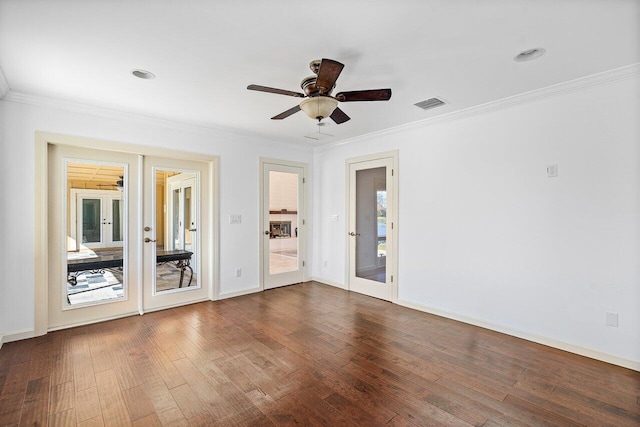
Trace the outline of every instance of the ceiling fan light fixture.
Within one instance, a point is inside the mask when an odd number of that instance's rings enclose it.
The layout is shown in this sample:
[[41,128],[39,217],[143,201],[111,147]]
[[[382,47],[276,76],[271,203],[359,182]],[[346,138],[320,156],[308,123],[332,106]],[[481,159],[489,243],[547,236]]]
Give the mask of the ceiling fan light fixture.
[[310,118],[320,120],[329,117],[338,106],[338,101],[334,98],[326,96],[318,96],[304,99],[300,104],[300,109]]

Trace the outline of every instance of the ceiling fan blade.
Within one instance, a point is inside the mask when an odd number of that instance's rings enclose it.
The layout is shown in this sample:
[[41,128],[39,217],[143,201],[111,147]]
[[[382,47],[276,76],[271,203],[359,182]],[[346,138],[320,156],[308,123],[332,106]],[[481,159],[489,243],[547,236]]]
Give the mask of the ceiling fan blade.
[[350,120],[350,117],[339,108],[336,108],[332,114],[331,113],[330,117],[336,124],[340,124]]
[[290,109],[271,118],[273,120],[281,120],[288,117],[297,112],[301,110],[299,105],[296,105],[296,106]]
[[391,89],[377,89],[375,90],[365,90],[357,91],[341,92],[335,95],[336,99],[341,102],[366,101],[385,101],[391,99]]
[[322,59],[317,75],[316,86],[321,94],[328,93],[332,90],[339,75],[344,67],[344,64],[330,59]]
[[299,97],[303,98],[305,95],[301,93],[280,89],[263,86],[251,84],[251,85],[247,86],[248,90],[260,91],[270,93]]

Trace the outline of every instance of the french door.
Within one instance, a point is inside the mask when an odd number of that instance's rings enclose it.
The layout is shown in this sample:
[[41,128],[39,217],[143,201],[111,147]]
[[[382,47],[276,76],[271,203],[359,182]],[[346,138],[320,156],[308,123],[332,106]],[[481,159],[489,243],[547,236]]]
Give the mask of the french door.
[[71,228],[71,236],[76,243],[78,251],[83,246],[90,248],[99,248],[118,247],[122,246],[124,238],[124,205],[123,192],[116,190],[108,191],[84,189],[85,190],[71,189],[70,200],[72,204],[70,211],[72,224],[77,224]]
[[210,162],[171,159],[48,143],[47,162],[48,177],[47,190],[48,210],[47,245],[47,329],[52,330],[205,300],[213,297],[213,218],[211,202]]
[[348,281],[350,290],[393,302],[397,297],[397,286],[395,280],[396,222],[396,188],[394,168],[395,158],[391,156],[364,160],[355,160],[348,162],[348,191],[349,197],[348,210],[349,214],[348,235]]
[[[48,145],[48,152],[48,284],[48,329],[55,329],[138,313],[139,296],[137,284],[141,275],[141,245],[137,244],[140,225],[137,213],[141,208],[137,195],[139,180],[139,155],[120,153],[62,145]],[[119,180],[122,184],[122,192],[118,195],[101,190],[102,186],[113,184],[115,189]]]
[[262,249],[263,283],[264,289],[268,289],[302,282],[304,278],[305,256],[305,237],[306,228],[304,212],[304,182],[305,170],[303,165],[285,164],[262,162],[262,197],[263,201],[262,212]]
[[209,169],[207,163],[187,160],[182,160],[148,156],[144,158],[144,247],[143,251],[145,260],[144,273],[143,310],[148,311],[209,299],[211,269],[211,262],[202,262],[211,259],[211,249],[207,242],[212,230]]

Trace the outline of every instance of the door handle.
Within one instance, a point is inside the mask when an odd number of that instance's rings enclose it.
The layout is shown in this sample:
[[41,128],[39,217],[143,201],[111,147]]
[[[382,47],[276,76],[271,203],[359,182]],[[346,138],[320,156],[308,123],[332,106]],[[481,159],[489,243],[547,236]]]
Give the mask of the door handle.
[[358,233],[350,232],[349,235],[352,236],[360,236],[360,233]]
[[191,232],[195,232],[198,230],[195,228],[187,230]]
[[271,233],[268,231],[264,231],[265,236],[266,235],[269,235]]
[[156,242],[156,240],[153,240],[148,237],[145,237],[144,240],[145,243],[154,242]]

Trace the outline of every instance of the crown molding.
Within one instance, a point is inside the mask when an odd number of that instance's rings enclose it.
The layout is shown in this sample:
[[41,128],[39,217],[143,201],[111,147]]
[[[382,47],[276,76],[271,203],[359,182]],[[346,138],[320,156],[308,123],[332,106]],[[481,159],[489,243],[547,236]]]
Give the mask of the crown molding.
[[310,150],[312,147],[304,147],[297,143],[271,139],[262,135],[234,128],[195,123],[183,122],[114,109],[110,108],[64,100],[34,95],[9,90],[1,100],[39,107],[48,108],[108,119],[127,121],[148,126],[160,127],[172,130],[205,135],[218,138],[222,136],[231,139],[241,139],[258,145],[272,147],[276,145],[289,149]]
[[504,109],[510,108],[515,106],[561,95],[584,90],[592,87],[604,85],[624,80],[640,77],[640,62],[630,65],[553,85],[478,105],[462,109],[414,122],[378,131],[344,140],[315,147],[313,152],[322,152],[333,148],[363,140],[368,140],[375,137],[398,133],[403,131],[431,126]]
[[8,83],[4,74],[1,68],[0,69],[0,99],[3,99],[10,91],[10,89]]
[[221,133],[230,137],[244,139],[263,146],[281,146],[305,151],[311,149],[315,152],[323,152],[344,145],[376,137],[448,122],[495,111],[556,96],[583,90],[593,87],[633,78],[640,76],[640,62],[630,65],[553,85],[478,105],[462,109],[414,122],[389,128],[359,136],[313,147],[302,146],[298,143],[272,139],[259,134],[234,128],[196,123],[182,122],[92,105],[16,92],[10,89],[0,68],[0,99],[8,101],[61,110],[104,118],[134,122],[145,125],[162,127],[174,130],[220,137]]

